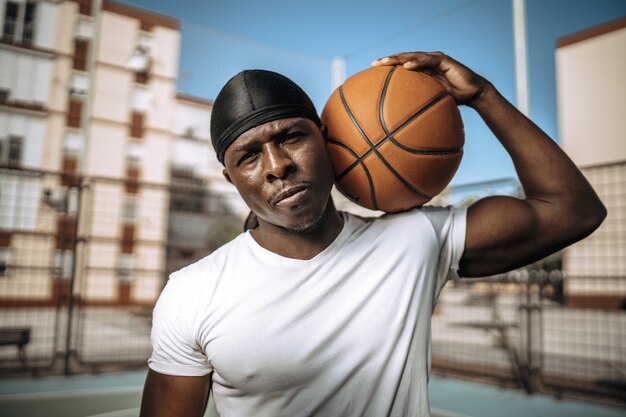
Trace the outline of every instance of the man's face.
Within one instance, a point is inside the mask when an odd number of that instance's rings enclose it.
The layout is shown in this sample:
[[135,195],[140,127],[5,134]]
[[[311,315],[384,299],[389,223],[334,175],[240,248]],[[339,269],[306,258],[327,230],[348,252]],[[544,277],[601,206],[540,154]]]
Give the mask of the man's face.
[[269,122],[249,130],[236,139],[226,152],[224,160],[225,164],[224,174],[236,187],[244,200],[259,219],[260,223],[265,223],[292,231],[303,232],[313,230],[318,226],[327,206],[334,179],[332,166],[327,153],[323,134],[313,121],[303,118],[290,118]]

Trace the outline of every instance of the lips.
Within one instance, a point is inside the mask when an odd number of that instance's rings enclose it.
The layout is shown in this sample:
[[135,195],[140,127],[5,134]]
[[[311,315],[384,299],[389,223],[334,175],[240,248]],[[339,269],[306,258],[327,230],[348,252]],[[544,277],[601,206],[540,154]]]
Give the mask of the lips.
[[300,193],[309,189],[311,187],[307,184],[302,184],[290,187],[280,192],[270,200],[272,205],[276,205]]

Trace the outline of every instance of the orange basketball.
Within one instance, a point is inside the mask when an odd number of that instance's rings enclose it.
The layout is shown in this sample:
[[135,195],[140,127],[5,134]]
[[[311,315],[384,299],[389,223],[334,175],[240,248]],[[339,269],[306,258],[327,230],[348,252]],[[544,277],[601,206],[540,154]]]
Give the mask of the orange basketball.
[[364,207],[387,212],[398,212],[422,205],[442,191],[451,180],[459,165],[463,154],[464,130],[460,113],[454,100],[435,79],[422,73],[391,66],[369,68],[352,76],[332,94],[324,108],[321,119],[328,128],[327,148],[335,171],[335,183],[340,192],[351,200]]

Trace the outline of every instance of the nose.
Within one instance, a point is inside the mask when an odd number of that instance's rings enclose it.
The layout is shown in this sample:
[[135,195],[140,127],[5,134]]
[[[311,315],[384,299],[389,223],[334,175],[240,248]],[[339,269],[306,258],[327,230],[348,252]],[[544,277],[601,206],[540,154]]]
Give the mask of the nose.
[[287,177],[291,172],[295,171],[295,163],[285,150],[272,143],[268,143],[265,147],[263,154],[264,161],[263,159],[265,174],[266,178],[270,181]]

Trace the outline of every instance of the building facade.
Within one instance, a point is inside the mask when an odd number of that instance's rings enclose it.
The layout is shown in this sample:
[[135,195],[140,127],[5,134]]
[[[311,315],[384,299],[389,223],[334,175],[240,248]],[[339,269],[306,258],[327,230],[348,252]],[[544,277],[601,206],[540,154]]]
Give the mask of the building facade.
[[[223,205],[220,213],[246,212],[231,186],[225,184],[210,146],[209,129],[211,102],[176,92],[180,40],[179,22],[172,18],[112,1],[0,0],[0,68],[0,164],[2,168],[0,190],[0,306],[51,305],[70,295],[89,305],[152,305],[163,286],[167,271],[168,235],[179,226],[170,222],[170,209],[189,196],[170,199],[173,183],[197,184],[203,197],[213,193],[208,190],[219,190],[219,196],[201,204],[191,224],[206,226],[213,204]],[[208,247],[197,242],[195,257]],[[181,228],[190,222],[178,222]]]

